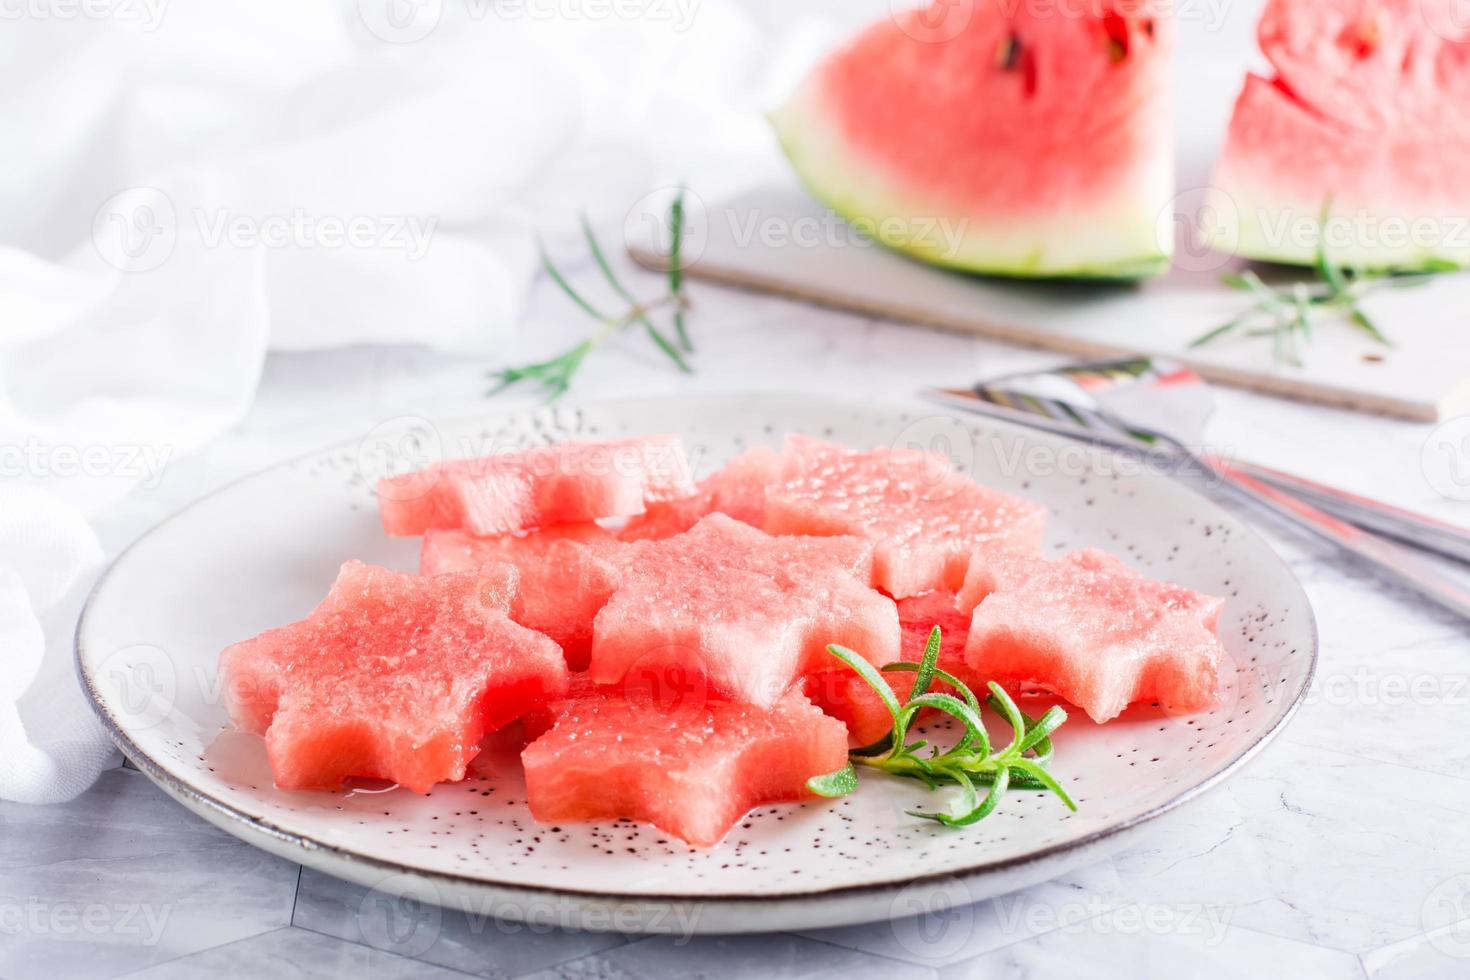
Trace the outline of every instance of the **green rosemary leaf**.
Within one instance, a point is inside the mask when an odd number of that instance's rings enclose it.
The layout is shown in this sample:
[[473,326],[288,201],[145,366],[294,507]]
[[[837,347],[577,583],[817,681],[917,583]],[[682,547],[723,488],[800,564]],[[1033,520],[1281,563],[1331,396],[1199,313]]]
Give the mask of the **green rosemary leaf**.
[[937,821],[949,827],[957,828],[970,826],[989,816],[997,807],[1001,798],[1009,788],[1010,774],[1009,769],[1001,769],[995,776],[986,795],[980,803],[968,812],[956,817],[946,813],[930,813],[907,811],[912,815]]
[[1047,789],[1059,797],[1069,810],[1076,812],[1077,806],[1070,796],[1054,777],[1041,766],[1032,760],[1026,759],[1018,759],[1009,763],[1012,769],[1019,770],[1031,779],[1041,784]]
[[676,336],[680,346],[685,352],[693,352],[694,348],[685,323],[682,291],[683,281],[682,251],[685,222],[684,190],[681,186],[670,209],[670,252],[668,276],[669,280],[669,291],[679,302],[673,315],[673,320]]
[[991,692],[990,702],[1005,718],[1013,730],[1012,742],[1004,749],[1000,750],[1000,755],[1006,755],[1016,751],[1016,747],[1025,736],[1027,726],[1025,718],[1018,707],[1007,692],[998,684],[992,681],[988,685]]
[[1256,315],[1254,310],[1228,321],[1196,338],[1187,345],[1191,348],[1197,348],[1203,346],[1228,333],[1232,332],[1251,320]]
[[556,285],[575,303],[588,314],[599,321],[606,322],[610,319],[594,307],[577,292],[568,282],[550,258],[543,242],[538,241],[538,245],[541,264]]
[[693,373],[692,369],[683,356],[663,334],[648,320],[646,316],[642,316],[645,328],[650,338],[678,367],[681,371],[687,374]]
[[626,318],[643,326],[650,338],[685,373],[692,373],[690,366],[651,320],[643,307],[615,275],[585,214],[580,219],[585,240],[594,261],[613,290],[632,307]]
[[1293,287],[1292,296],[1296,311],[1296,318],[1298,327],[1305,338],[1310,342],[1312,333],[1311,314],[1312,306],[1309,292],[1305,284],[1298,282]]
[[1026,728],[1025,734],[1016,747],[1017,754],[1023,753],[1037,746],[1043,742],[1049,742],[1049,736],[1067,720],[1067,713],[1058,706],[1051,706],[1039,721],[1032,722],[1028,720],[1024,721]]
[[594,261],[613,290],[622,298],[630,304],[637,305],[637,301],[631,293],[617,278],[608,262],[586,214],[582,213],[579,218],[584,237]]
[[902,709],[891,687],[876,668],[859,654],[845,647],[835,644],[831,644],[826,647],[828,652],[837,657],[859,674],[862,679],[878,693],[896,723]]
[[972,710],[961,700],[946,694],[930,693],[911,699],[904,709],[932,708],[950,715],[960,721],[966,728],[967,734],[956,750],[961,751],[971,742],[987,746],[983,751],[988,751],[988,735],[980,715]]
[[[977,713],[981,710],[978,700],[970,689],[954,675],[935,667],[934,677],[957,691],[973,711]],[[886,665],[881,669],[885,672],[916,672],[920,665],[910,662],[895,662]]]
[[693,352],[694,348],[686,327],[685,312],[682,308],[677,308],[673,315],[673,321],[676,335],[682,348],[688,352]]
[[910,700],[928,693],[937,669],[937,660],[941,643],[941,632],[939,627],[935,626],[932,630],[925,646],[910,695]]
[[1334,296],[1339,295],[1347,290],[1348,284],[1340,268],[1332,263],[1329,258],[1327,240],[1327,229],[1331,219],[1332,196],[1328,195],[1324,200],[1319,216],[1319,240],[1316,255],[1316,269],[1323,282],[1327,284],[1330,294]]
[[684,227],[684,190],[680,188],[670,208],[670,250],[668,272],[670,293],[678,295],[682,286],[682,243]]
[[[487,393],[490,397],[520,382],[535,382],[550,402],[569,391],[573,379],[586,357],[610,336],[636,324],[640,325],[657,347],[684,373],[692,373],[692,368],[682,351],[692,350],[683,314],[688,304],[682,292],[682,275],[676,271],[670,276],[671,294],[641,303],[617,277],[586,215],[579,216],[584,239],[592,257],[610,287],[629,307],[622,315],[615,317],[607,315],[574,288],[550,257],[543,241],[537,243],[541,265],[556,286],[580,309],[599,323],[600,327],[586,340],[549,361],[491,372],[489,376],[494,383]],[[667,306],[674,307],[674,324],[679,343],[672,342],[649,316],[650,311]],[[682,239],[683,217],[682,189],[672,214],[676,252]]]
[[[1039,721],[1024,714],[1000,685],[989,683],[988,702],[1005,717],[1015,733],[1008,746],[993,752],[975,694],[958,679],[935,666],[942,639],[937,628],[931,634],[921,663],[902,662],[886,665],[882,672],[910,672],[916,674],[911,696],[901,705],[880,672],[852,650],[835,645],[827,649],[860,675],[882,696],[894,719],[888,737],[871,746],[849,752],[850,763],[880,770],[890,775],[918,780],[931,790],[946,786],[959,788],[958,806],[950,812],[907,811],[912,815],[953,827],[967,827],[991,815],[1009,787],[1058,793],[1061,785],[1044,767],[1054,752],[1050,737],[1066,720],[1066,712],[1057,707],[1049,709]],[[965,731],[947,750],[922,738],[908,744],[907,733],[920,711],[935,709],[959,720]],[[962,696],[922,690],[936,679],[950,685]],[[814,789],[840,789],[836,774],[820,778]],[[988,787],[984,798],[978,798],[977,786]],[[1075,806],[1065,793],[1059,793],[1068,806]],[[918,753],[929,748],[927,757]]]
[[1376,325],[1363,310],[1354,306],[1349,314],[1351,321],[1365,331],[1368,335],[1381,344],[1391,347],[1395,346],[1392,342]]
[[858,778],[854,767],[850,762],[846,767],[831,773],[810,778],[807,782],[807,788],[816,795],[829,798],[843,797],[855,791],[858,785]]

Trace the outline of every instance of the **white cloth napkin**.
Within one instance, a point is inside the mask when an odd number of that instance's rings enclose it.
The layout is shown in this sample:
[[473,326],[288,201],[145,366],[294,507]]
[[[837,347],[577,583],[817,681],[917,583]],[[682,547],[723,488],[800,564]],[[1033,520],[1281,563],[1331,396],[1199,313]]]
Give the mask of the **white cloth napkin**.
[[605,221],[652,189],[674,184],[702,158],[740,171],[731,147],[765,139],[753,103],[766,93],[749,74],[767,53],[737,7],[724,0],[572,4],[549,0],[130,0],[126,3],[19,6],[0,32],[0,134],[8,178],[0,184],[0,797],[35,802],[66,800],[116,760],[71,678],[71,635],[81,598],[105,558],[88,518],[240,419],[249,406],[268,351],[320,349],[362,343],[410,343],[493,358],[507,350],[535,267],[533,229],[565,227],[583,204],[602,208]]

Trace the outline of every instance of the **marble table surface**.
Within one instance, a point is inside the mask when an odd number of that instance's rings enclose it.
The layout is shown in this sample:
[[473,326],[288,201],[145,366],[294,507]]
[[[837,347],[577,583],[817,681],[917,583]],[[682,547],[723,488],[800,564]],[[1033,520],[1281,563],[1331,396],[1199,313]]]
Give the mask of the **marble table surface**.
[[[1458,621],[1278,529],[1266,528],[1309,592],[1322,630],[1322,666],[1309,701],[1278,742],[1229,782],[1152,829],[1135,845],[1090,868],[1014,895],[898,921],[822,932],[686,940],[554,931],[446,911],[429,941],[406,947],[364,920],[364,890],[265,854],[201,822],[125,765],[69,805],[0,809],[0,978],[260,976],[817,977],[1316,977],[1348,980],[1470,976],[1470,633]],[[699,346],[697,375],[677,376],[641,339],[630,337],[589,361],[577,392],[582,399],[702,390],[805,390],[877,399],[1047,362],[1043,354],[697,285],[692,320]],[[272,358],[252,413],[205,453],[172,462],[157,485],[134,493],[105,514],[100,530],[113,553],[181,505],[237,476],[318,446],[351,438],[397,416],[453,417],[531,400],[528,394],[485,399],[487,364],[416,350],[367,348]],[[1464,522],[1470,496],[1423,451],[1432,429],[1222,391],[1210,439],[1226,452],[1287,468]],[[557,351],[585,326],[545,282],[536,287],[519,357]]]

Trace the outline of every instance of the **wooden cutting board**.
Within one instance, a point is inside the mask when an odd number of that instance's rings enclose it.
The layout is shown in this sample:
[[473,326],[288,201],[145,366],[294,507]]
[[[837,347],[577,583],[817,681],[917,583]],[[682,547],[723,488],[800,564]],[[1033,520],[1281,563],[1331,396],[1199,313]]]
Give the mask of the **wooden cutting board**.
[[[967,332],[1087,358],[1145,354],[1167,356],[1186,363],[1213,382],[1332,406],[1418,421],[1433,421],[1470,410],[1470,274],[1449,275],[1414,289],[1382,289],[1362,303],[1395,345],[1385,348],[1348,323],[1324,323],[1302,353],[1302,368],[1276,363],[1270,338],[1223,340],[1205,348],[1189,349],[1191,340],[1244,312],[1250,298],[1218,282],[1226,260],[1193,252],[1166,274],[1138,285],[1018,282],[961,275],[925,266],[861,239],[797,186],[765,188],[689,211],[685,256],[689,276],[911,323]],[[644,266],[664,269],[667,260],[655,238],[629,234],[630,253]],[[1310,270],[1287,270],[1288,280],[1312,278]]]

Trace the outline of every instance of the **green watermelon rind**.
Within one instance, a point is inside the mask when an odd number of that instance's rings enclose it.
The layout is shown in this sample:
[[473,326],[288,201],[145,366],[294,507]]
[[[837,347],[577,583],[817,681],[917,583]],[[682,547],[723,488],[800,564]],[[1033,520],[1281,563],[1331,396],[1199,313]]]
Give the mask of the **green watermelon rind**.
[[[1147,208],[1138,209],[1145,217],[1121,233],[1115,226],[1106,237],[1110,243],[1135,239],[1147,244],[1134,255],[1099,263],[1079,262],[1049,263],[1038,248],[1025,255],[1003,249],[961,247],[952,251],[914,246],[911,241],[874,234],[874,239],[890,249],[932,266],[963,273],[1019,279],[1070,279],[1132,283],[1161,274],[1170,268],[1172,239],[1163,233],[1166,201],[1159,200],[1160,209],[1150,214]],[[896,205],[876,207],[871,203],[889,196],[882,190],[865,195],[858,189],[865,181],[854,166],[849,173],[840,174],[841,167],[825,168],[815,158],[821,155],[809,147],[812,141],[801,136],[818,125],[811,113],[800,108],[804,100],[800,92],[786,106],[767,115],[783,151],[803,185],[813,196],[846,221],[879,230],[886,218],[938,211],[929,207],[921,211]],[[972,223],[984,225],[983,215],[964,215]]]
[[[1215,250],[1249,260],[1289,266],[1313,268],[1318,265],[1320,222],[1313,234],[1301,236],[1299,242],[1273,243],[1264,217],[1279,224],[1287,216],[1319,215],[1327,197],[1321,202],[1294,201],[1265,194],[1230,193],[1236,183],[1218,174],[1201,209],[1215,215],[1221,226],[1211,233]],[[1330,251],[1329,258],[1334,266],[1361,269],[1368,272],[1412,274],[1440,271],[1451,265],[1459,269],[1470,269],[1470,248],[1363,247]],[[1332,207],[1337,214],[1371,214],[1374,221],[1414,221],[1414,217],[1384,214],[1382,210],[1356,206],[1333,199]]]

